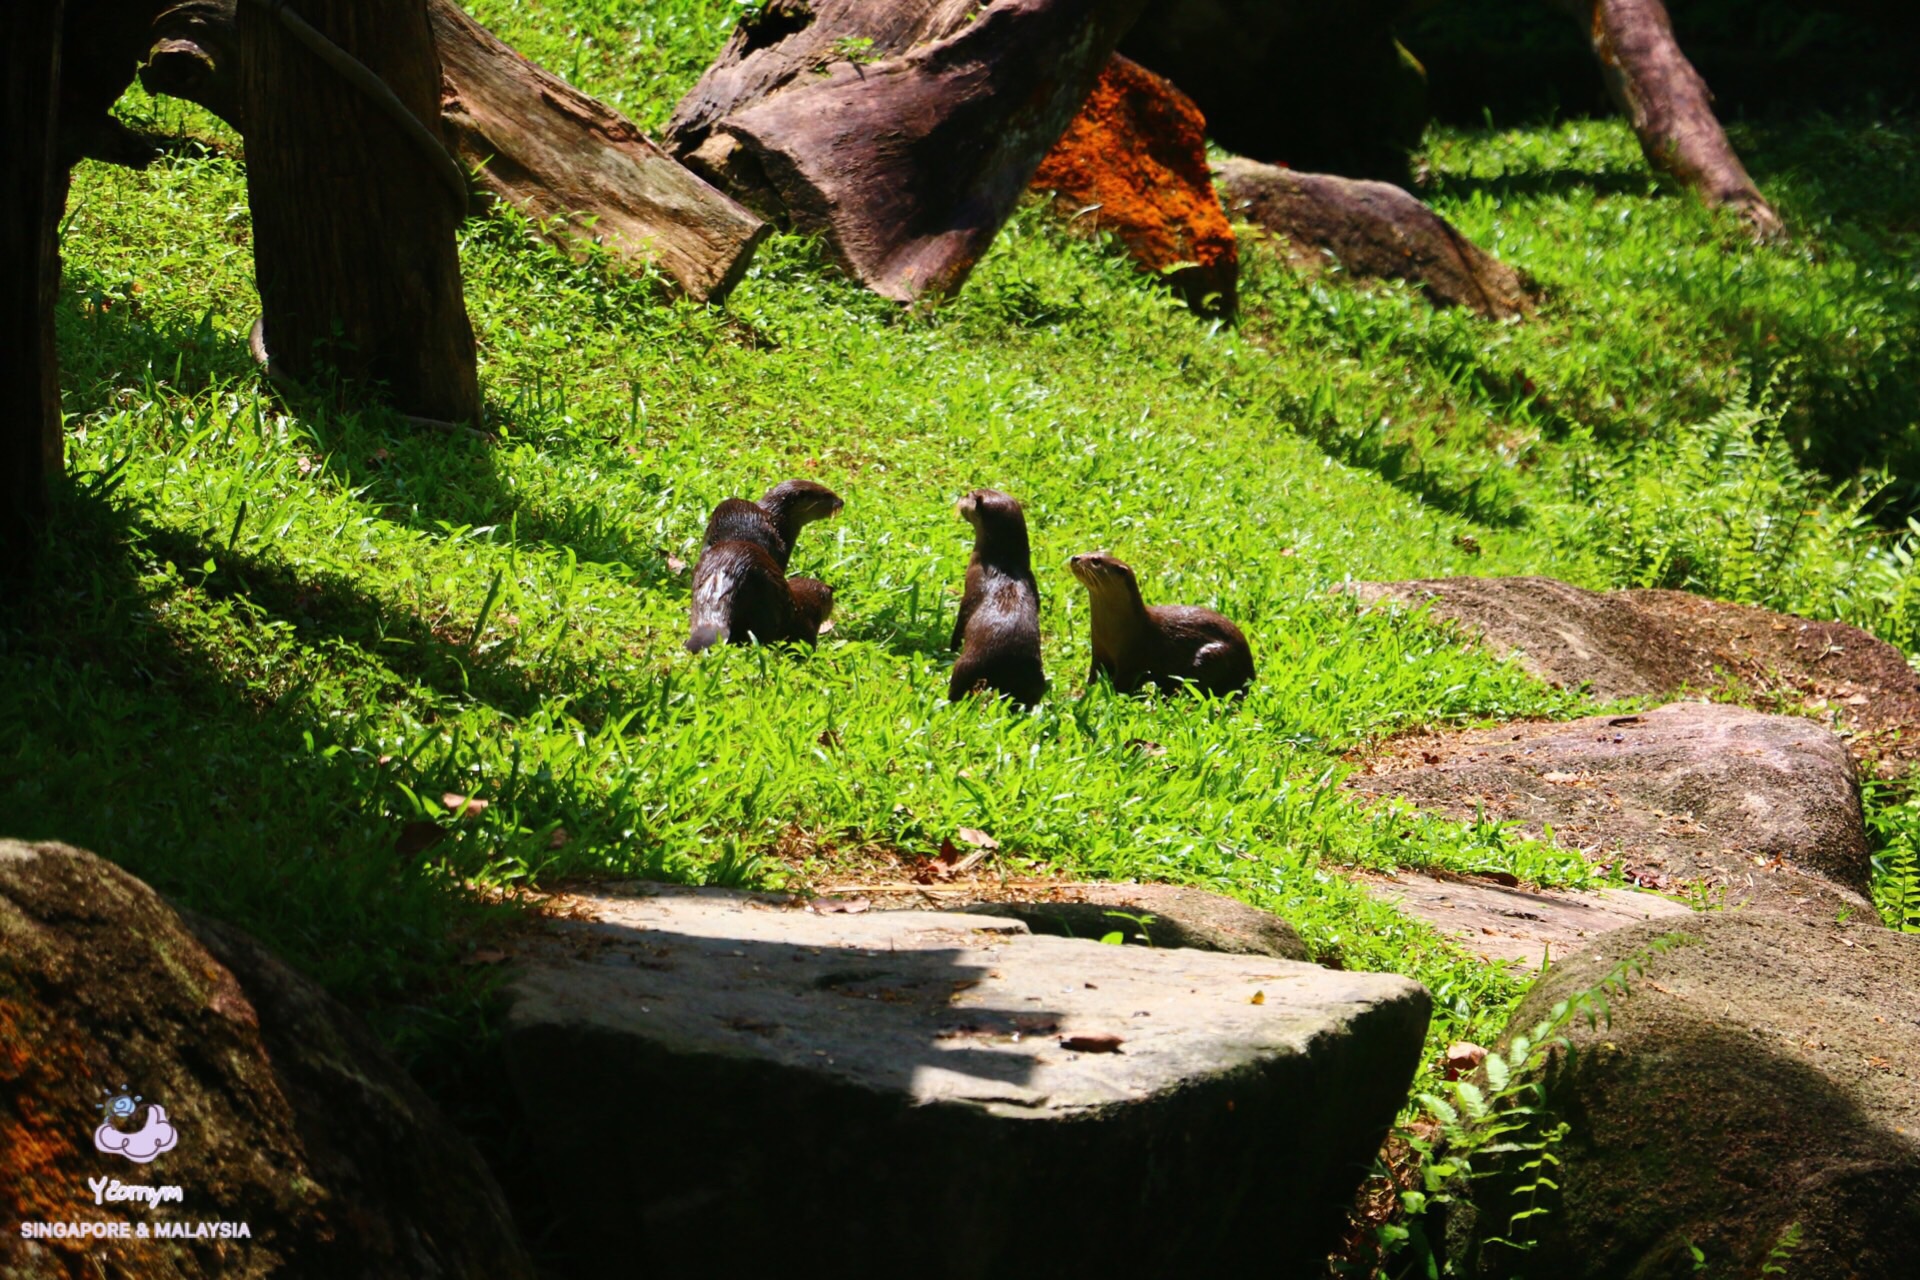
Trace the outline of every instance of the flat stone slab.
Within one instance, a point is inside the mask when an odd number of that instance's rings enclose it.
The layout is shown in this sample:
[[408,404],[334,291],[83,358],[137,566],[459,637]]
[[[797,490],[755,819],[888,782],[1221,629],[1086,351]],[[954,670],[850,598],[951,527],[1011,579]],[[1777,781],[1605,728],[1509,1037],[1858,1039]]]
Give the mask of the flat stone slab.
[[1398,738],[1347,780],[1348,787],[1366,794],[1397,797],[1466,822],[1482,812],[1541,837],[1550,825],[1555,840],[1597,862],[1622,863],[1630,881],[1677,894],[1697,887],[1730,905],[1751,903],[1784,909],[1873,914],[1868,897],[1868,851],[1851,758],[1835,734],[1802,718],[1762,714],[1741,708],[1691,702],[1670,704],[1642,714],[1550,723],[1512,723],[1486,729]]
[[1284,960],[1031,935],[1019,920],[929,911],[853,912],[733,893],[627,886],[569,900],[572,915],[527,949],[510,983],[505,1051],[571,1245],[584,1263],[664,1274],[713,1275],[717,1247],[737,1274],[792,1262],[798,1236],[859,1269],[944,1276],[1007,1274],[1036,1259],[1035,1214],[1044,1216],[1045,1254],[1087,1271],[1166,1275],[1187,1268],[1311,1266],[1324,1252],[1412,1077],[1430,1010],[1425,989],[1401,976],[1338,972]]
[[1686,917],[1694,913],[1685,905],[1649,892],[1612,888],[1591,891],[1546,891],[1511,888],[1480,881],[1402,871],[1391,876],[1367,874],[1356,877],[1373,896],[1428,923],[1455,940],[1462,948],[1487,960],[1513,962],[1537,971],[1549,955],[1556,963],[1612,930],[1659,918]]
[[1501,656],[1513,655],[1534,675],[1565,688],[1587,687],[1595,698],[1665,697],[1687,690],[1705,692],[1732,680],[1763,702],[1826,717],[1856,734],[1856,748],[1906,760],[1920,752],[1920,679],[1897,648],[1847,624],[1816,621],[1671,590],[1588,591],[1546,577],[1458,578],[1351,584],[1350,589],[1364,601],[1431,607],[1432,616],[1454,622]]

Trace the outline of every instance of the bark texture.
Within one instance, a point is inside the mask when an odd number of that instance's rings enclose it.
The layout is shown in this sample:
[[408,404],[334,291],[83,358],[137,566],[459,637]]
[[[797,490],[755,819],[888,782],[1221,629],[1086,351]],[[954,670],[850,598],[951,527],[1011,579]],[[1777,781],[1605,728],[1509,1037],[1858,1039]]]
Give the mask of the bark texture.
[[784,218],[799,230],[820,234],[843,267],[868,287],[897,301],[955,291],[1002,225],[1039,164],[1079,108],[1145,0],[997,0],[981,9],[955,1],[826,0],[813,10],[791,0],[779,0],[740,29],[709,73],[681,103],[667,134],[675,152],[765,213]]
[[[547,236],[565,247],[588,241],[637,266],[658,269],[677,291],[699,300],[721,301],[743,274],[767,228],[760,219],[666,154],[625,117],[526,59],[470,18],[453,0],[428,0],[427,9],[441,62],[440,115],[448,144],[487,196],[509,203],[537,221]],[[247,134],[238,99],[239,68],[233,21],[235,0],[186,0],[165,10],[153,24],[153,48],[140,77],[148,90],[195,101]]]
[[1783,235],[1783,224],[1748,174],[1712,110],[1712,94],[1679,46],[1663,0],[1554,0],[1586,25],[1611,97],[1630,120],[1650,164],[1700,195],[1710,206],[1738,210],[1762,237]]
[[1216,168],[1229,214],[1285,237],[1295,261],[1312,268],[1331,255],[1351,276],[1402,279],[1419,285],[1437,305],[1465,305],[1484,315],[1505,318],[1531,310],[1533,288],[1524,276],[1480,249],[1418,199],[1390,184],[1303,173],[1233,157]]
[[0,204],[0,349],[8,358],[0,380],[0,575],[19,575],[27,568],[47,513],[49,480],[63,465],[53,307],[59,272],[54,227],[65,189],[55,162],[55,106],[60,82],[61,2],[11,5],[0,20]]
[[[412,138],[367,94],[295,38],[265,5],[247,3],[236,14],[240,110],[245,121],[256,270],[268,344],[278,364],[302,382],[327,373],[384,385],[395,407],[410,414],[456,422],[478,422],[481,414],[473,335],[465,309],[454,232],[464,214]],[[438,137],[440,73],[424,0],[301,0],[301,17],[382,79],[407,110]]]

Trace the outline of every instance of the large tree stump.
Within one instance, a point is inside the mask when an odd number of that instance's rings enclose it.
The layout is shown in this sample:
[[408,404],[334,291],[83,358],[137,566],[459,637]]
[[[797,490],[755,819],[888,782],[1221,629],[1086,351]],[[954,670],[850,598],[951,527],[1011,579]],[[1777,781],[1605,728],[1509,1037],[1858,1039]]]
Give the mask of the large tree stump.
[[1557,5],[1585,22],[1611,96],[1628,116],[1650,164],[1700,195],[1710,206],[1734,209],[1745,217],[1759,235],[1771,237],[1783,234],[1784,226],[1748,174],[1713,113],[1709,89],[1679,47],[1663,0],[1554,0]]
[[[417,143],[370,95],[294,37],[267,5],[248,1],[237,13],[241,113],[246,123],[247,167],[257,285],[262,299],[267,343],[280,367],[302,382],[327,375],[384,384],[395,407],[411,415],[477,423],[482,415],[473,335],[465,309],[454,231],[464,214]],[[437,139],[440,67],[424,0],[300,0],[300,16],[373,72]]]
[[56,105],[60,79],[61,0],[11,4],[0,15],[0,182],[0,349],[8,357],[0,370],[0,574],[16,576],[28,566],[47,513],[50,480],[63,466],[53,308],[58,279],[58,261],[54,230],[64,189],[56,162]]
[[[566,248],[585,240],[636,266],[657,268],[678,291],[697,300],[721,302],[739,280],[768,229],[759,218],[667,155],[625,117],[526,59],[470,18],[453,0],[428,0],[427,8],[441,62],[440,120],[452,149],[489,197],[505,202],[536,220],[544,234]],[[233,32],[234,0],[181,0],[167,6],[152,23],[149,60],[139,74],[146,89],[199,103],[246,135],[238,100],[239,60]]]
[[843,268],[875,292],[901,301],[956,290],[1013,208],[1032,174],[1078,109],[1145,0],[998,0],[978,10],[965,0],[842,0],[774,0],[734,36],[712,69],[681,103],[667,134],[674,152],[752,205],[822,237]]
[[1480,249],[1422,202],[1392,184],[1297,172],[1236,157],[1216,168],[1229,213],[1285,238],[1291,260],[1311,270],[1330,257],[1354,277],[1401,279],[1419,286],[1437,306],[1463,305],[1489,317],[1506,318],[1531,310],[1533,288],[1523,275]]

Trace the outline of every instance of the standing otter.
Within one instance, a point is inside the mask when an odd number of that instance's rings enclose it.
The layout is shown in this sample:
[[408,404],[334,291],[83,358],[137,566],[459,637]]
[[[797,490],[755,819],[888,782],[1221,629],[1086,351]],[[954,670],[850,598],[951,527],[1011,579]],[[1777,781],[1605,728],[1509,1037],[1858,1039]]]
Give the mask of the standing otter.
[[798,641],[815,644],[820,627],[832,611],[832,590],[815,579],[785,576],[794,543],[805,524],[837,514],[843,503],[832,491],[811,481],[791,480],[771,488],[758,504],[735,498],[725,499],[715,509],[706,528],[701,556],[693,575],[690,634],[684,646],[695,654],[722,640],[732,643]]
[[979,488],[960,500],[955,511],[975,529],[974,546],[966,574],[964,593],[950,646],[960,651],[949,684],[950,701],[984,687],[1031,707],[1047,688],[1041,661],[1039,618],[1040,597],[1031,569],[1028,537],[1020,502],[996,490]]
[[1256,674],[1248,641],[1233,622],[1213,610],[1183,606],[1144,606],[1133,571],[1124,563],[1101,552],[1072,556],[1068,567],[1088,590],[1091,607],[1092,664],[1089,683],[1104,673],[1119,692],[1132,693],[1149,681],[1170,694],[1189,681],[1193,687],[1217,696],[1241,692]]

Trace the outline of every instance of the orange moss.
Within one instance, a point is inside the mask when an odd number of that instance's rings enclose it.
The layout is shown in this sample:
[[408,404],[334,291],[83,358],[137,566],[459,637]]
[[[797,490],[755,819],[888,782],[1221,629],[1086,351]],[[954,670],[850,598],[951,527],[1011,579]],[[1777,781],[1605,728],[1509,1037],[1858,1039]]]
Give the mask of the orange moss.
[[1053,192],[1076,208],[1098,205],[1090,218],[1122,239],[1142,268],[1157,274],[1180,263],[1195,264],[1175,274],[1173,280],[1196,305],[1207,293],[1219,293],[1222,307],[1231,307],[1237,275],[1237,243],[1213,185],[1205,151],[1205,120],[1195,104],[1169,82],[1124,57],[1114,55],[1080,112],[1034,175],[1032,187]]
[[[20,1004],[0,994],[0,1231],[15,1232],[24,1220],[58,1220],[95,1216],[85,1195],[83,1138],[91,1131],[91,1121],[79,1100],[91,1078],[86,1051],[75,1037],[46,1027]],[[48,1241],[47,1246],[63,1252],[83,1251],[78,1242]]]

